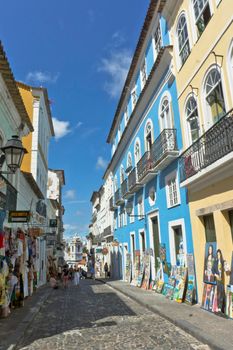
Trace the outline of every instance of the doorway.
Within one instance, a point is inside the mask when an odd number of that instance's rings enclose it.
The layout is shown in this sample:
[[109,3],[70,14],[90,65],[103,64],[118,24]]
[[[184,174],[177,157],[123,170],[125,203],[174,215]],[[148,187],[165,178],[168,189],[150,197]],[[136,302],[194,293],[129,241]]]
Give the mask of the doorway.
[[160,266],[159,261],[159,245],[160,243],[159,234],[158,217],[156,217],[152,219],[152,228],[153,238],[154,256],[154,263],[156,274]]

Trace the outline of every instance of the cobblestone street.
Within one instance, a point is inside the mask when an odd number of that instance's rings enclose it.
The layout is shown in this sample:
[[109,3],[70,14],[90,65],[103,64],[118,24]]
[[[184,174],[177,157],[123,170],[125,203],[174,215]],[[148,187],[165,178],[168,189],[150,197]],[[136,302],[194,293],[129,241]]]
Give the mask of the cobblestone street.
[[198,341],[163,318],[151,312],[130,299],[115,291],[106,285],[96,281],[88,280],[82,280],[79,288],[71,286],[66,290],[61,288],[52,292],[47,300],[43,305],[17,346],[17,349],[59,350],[84,349],[194,349],[205,350],[209,348]]

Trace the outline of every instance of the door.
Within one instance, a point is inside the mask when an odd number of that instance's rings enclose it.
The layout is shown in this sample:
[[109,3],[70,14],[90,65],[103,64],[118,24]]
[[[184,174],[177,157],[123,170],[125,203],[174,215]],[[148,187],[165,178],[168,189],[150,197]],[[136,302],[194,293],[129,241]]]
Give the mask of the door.
[[156,217],[152,219],[153,238],[154,252],[154,260],[155,268],[156,272],[157,272],[160,266],[159,265],[159,259],[158,261],[159,255],[159,246],[160,242],[159,235],[158,218]]

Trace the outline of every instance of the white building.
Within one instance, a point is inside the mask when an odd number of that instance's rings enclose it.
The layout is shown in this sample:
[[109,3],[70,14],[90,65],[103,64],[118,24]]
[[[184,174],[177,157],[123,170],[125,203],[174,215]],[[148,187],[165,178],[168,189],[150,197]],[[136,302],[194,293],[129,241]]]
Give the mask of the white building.
[[77,236],[74,236],[69,242],[68,240],[66,244],[65,255],[65,259],[66,263],[70,266],[74,266],[80,262],[83,258],[83,243],[81,238]]

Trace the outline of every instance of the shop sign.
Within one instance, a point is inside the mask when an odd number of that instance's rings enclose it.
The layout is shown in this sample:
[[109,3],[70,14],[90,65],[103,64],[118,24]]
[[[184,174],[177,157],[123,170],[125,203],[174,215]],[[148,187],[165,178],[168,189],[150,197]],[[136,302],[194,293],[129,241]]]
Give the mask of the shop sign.
[[8,222],[11,223],[22,223],[29,222],[30,220],[30,211],[10,211],[8,217]]
[[57,227],[57,219],[50,219],[49,222],[49,227]]

